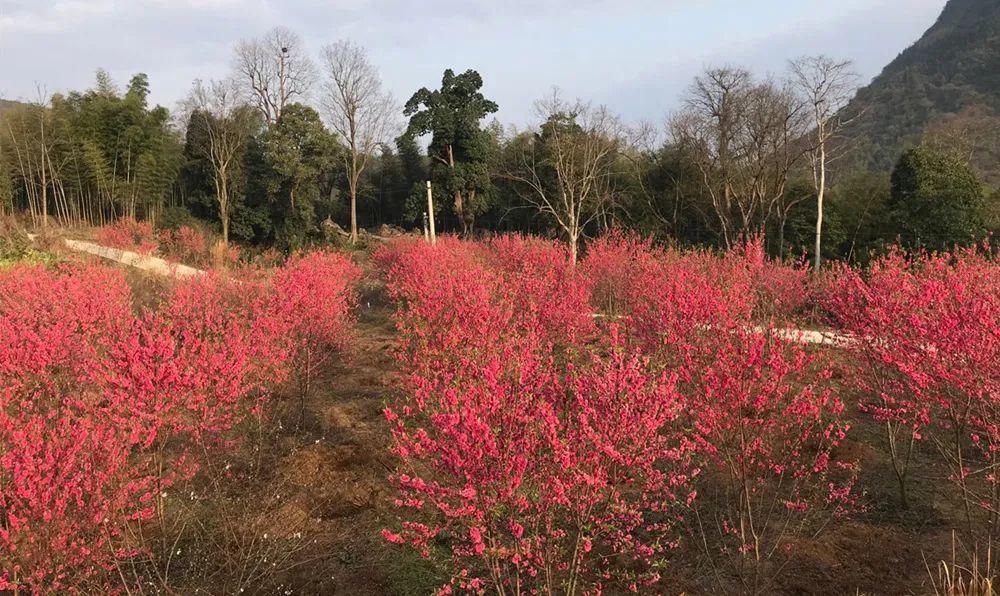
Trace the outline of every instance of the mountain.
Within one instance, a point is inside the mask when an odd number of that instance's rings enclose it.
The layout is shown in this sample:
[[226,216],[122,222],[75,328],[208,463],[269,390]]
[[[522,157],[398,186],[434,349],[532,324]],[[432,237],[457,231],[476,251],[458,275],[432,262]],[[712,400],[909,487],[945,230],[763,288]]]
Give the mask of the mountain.
[[1000,114],[1000,0],[949,0],[937,21],[920,39],[896,58],[865,88],[861,90],[844,112],[846,118],[852,119],[844,131],[846,137],[858,142],[857,155],[862,164],[880,170],[891,169],[905,147],[916,142],[927,127],[973,106],[984,106]]

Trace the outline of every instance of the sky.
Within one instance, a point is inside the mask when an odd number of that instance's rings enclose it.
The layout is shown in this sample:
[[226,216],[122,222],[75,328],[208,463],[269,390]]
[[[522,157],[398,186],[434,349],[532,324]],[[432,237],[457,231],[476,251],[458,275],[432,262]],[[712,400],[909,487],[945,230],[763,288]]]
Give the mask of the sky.
[[152,101],[174,108],[196,79],[224,78],[230,70],[233,47],[240,39],[258,36],[279,24],[299,33],[314,56],[324,44],[348,38],[366,47],[387,88],[403,103],[418,87],[437,87],[444,69],[477,69],[485,79],[484,93],[500,105],[500,122],[522,126],[535,122],[533,102],[558,86],[565,96],[603,104],[632,122],[662,123],[696,75],[706,67],[727,64],[744,66],[761,75],[781,75],[789,58],[820,53],[852,61],[865,83],[932,25],[946,0],[213,0],[0,0],[0,98],[34,99],[39,85],[49,92],[91,87],[96,69],[103,68],[122,85],[137,71],[149,75]]

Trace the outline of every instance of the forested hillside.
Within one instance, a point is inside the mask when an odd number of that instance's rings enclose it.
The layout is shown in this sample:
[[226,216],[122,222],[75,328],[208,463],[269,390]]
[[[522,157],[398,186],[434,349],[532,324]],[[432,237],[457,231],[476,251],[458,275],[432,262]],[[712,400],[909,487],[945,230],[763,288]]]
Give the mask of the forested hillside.
[[845,113],[855,118],[848,132],[859,144],[859,161],[880,170],[891,169],[906,146],[917,143],[925,129],[939,121],[973,106],[982,105],[994,110],[1000,107],[1000,4],[994,0],[950,0],[936,23],[915,43],[903,52],[868,86],[860,91]]

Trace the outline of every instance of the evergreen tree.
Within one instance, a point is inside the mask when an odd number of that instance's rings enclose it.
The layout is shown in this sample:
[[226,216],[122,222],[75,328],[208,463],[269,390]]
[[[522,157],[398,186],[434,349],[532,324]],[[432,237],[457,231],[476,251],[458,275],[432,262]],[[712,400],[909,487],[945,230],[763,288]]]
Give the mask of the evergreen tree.
[[490,186],[488,160],[489,140],[480,123],[484,117],[499,110],[497,104],[487,98],[480,92],[483,82],[478,72],[470,70],[458,75],[448,68],[444,73],[440,89],[432,91],[426,88],[419,89],[404,106],[404,113],[410,120],[406,135],[412,137],[431,134],[432,139],[427,151],[431,161],[431,178],[438,190],[439,201],[444,196],[451,197],[453,210],[465,235],[471,232],[477,215],[482,213],[487,209]]
[[983,205],[983,187],[970,167],[953,156],[925,147],[917,147],[904,152],[892,174],[890,199],[888,206],[893,229],[904,245],[947,249],[956,244],[966,244],[977,239],[984,231],[982,215]]

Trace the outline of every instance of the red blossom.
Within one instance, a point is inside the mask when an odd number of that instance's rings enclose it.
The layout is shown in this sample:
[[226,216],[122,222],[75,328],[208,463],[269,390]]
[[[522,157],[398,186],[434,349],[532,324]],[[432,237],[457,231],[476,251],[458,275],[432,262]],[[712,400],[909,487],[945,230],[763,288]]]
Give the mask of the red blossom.
[[65,266],[56,270],[19,266],[0,272],[0,550],[0,590],[25,589],[33,593],[68,592],[105,592],[123,588],[111,572],[123,559],[143,555],[124,537],[127,525],[151,518],[162,505],[161,494],[176,481],[193,476],[208,458],[240,441],[239,426],[252,415],[261,414],[276,386],[289,376],[291,357],[307,349],[342,349],[348,333],[356,270],[344,257],[317,255],[294,260],[273,279],[261,272],[243,271],[238,280],[218,272],[174,282],[154,309],[138,310],[121,272],[100,266]]
[[98,229],[95,234],[96,241],[100,244],[120,249],[134,251],[144,255],[151,254],[159,248],[159,242],[151,223],[130,218],[122,218]]

